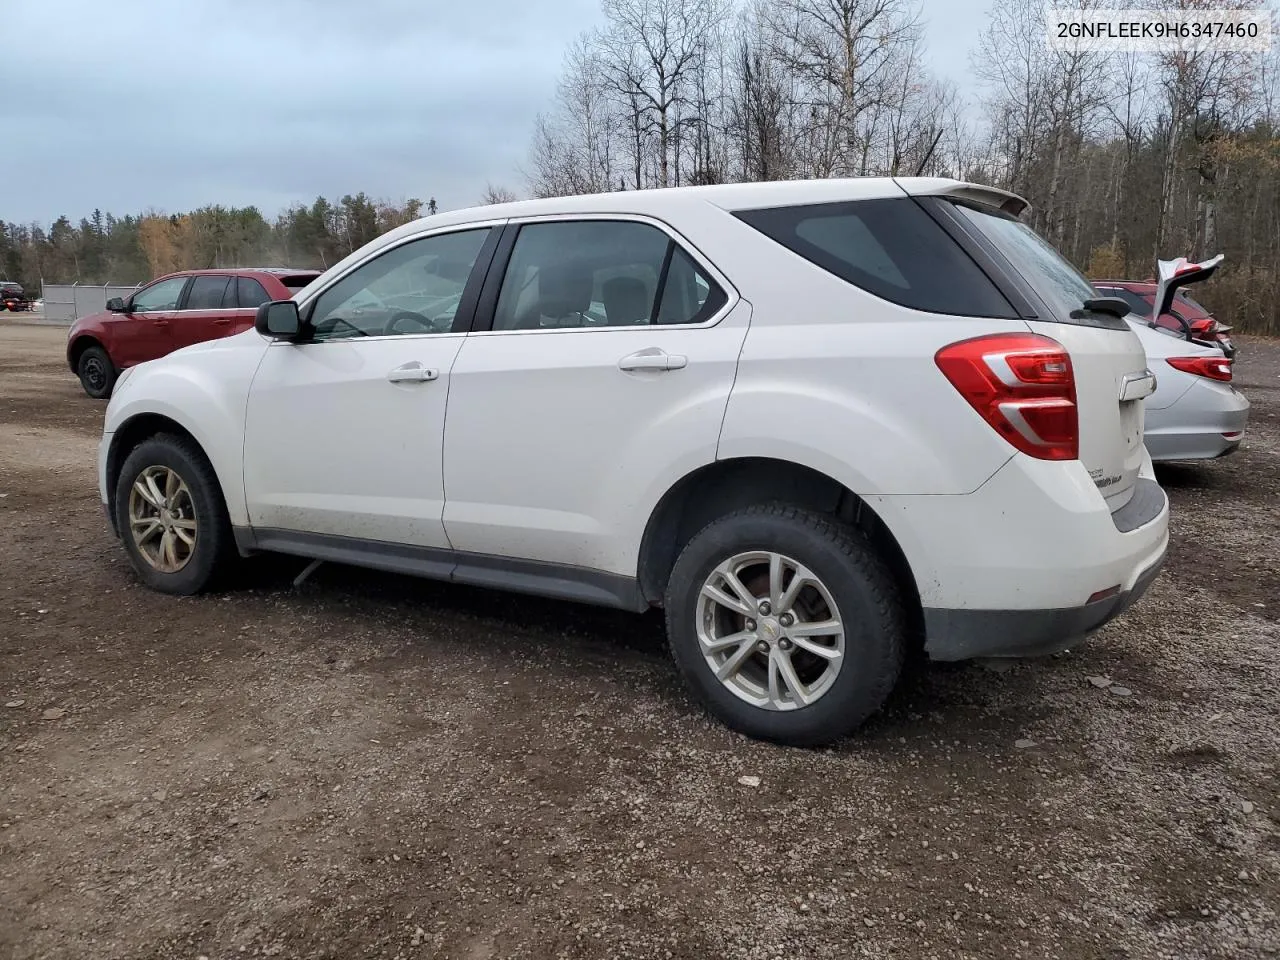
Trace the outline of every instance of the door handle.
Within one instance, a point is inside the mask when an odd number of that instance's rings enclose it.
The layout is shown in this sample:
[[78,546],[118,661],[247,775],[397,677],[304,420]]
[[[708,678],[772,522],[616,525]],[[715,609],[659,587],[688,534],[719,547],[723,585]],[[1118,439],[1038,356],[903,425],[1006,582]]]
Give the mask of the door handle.
[[154,326],[159,327],[167,327],[170,325],[168,320],[158,319],[153,321]]
[[230,318],[218,318],[213,321],[216,325],[229,325],[234,321]]
[[687,356],[668,354],[660,348],[647,348],[621,358],[618,363],[619,369],[626,372],[639,371],[664,371],[682,369],[687,365]]
[[440,372],[433,368],[424,367],[417,361],[405,364],[390,371],[387,375],[387,380],[392,383],[411,382],[424,382],[437,380]]

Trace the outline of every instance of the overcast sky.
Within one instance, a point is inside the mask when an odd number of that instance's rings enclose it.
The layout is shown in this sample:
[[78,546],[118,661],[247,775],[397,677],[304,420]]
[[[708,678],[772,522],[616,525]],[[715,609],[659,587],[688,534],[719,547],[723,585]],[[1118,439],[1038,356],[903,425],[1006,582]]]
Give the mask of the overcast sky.
[[[49,0],[2,0],[0,13],[5,39],[0,80],[0,220],[48,222],[63,212],[76,221],[96,208],[122,215],[153,208],[176,213],[206,204],[257,205],[269,216],[293,202],[360,191],[394,201],[435,196],[442,210],[476,203],[488,181],[524,192],[523,166],[535,114],[551,101],[566,44],[600,20],[599,0]],[[935,72],[966,88],[969,52],[983,26],[987,0],[922,0]]]

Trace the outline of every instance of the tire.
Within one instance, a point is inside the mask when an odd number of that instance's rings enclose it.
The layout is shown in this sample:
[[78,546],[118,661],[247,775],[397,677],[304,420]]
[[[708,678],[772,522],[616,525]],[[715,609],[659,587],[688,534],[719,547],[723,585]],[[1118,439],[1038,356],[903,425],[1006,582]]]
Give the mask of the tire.
[[83,388],[88,396],[94,399],[104,399],[110,397],[118,373],[105,350],[99,346],[95,345],[86,348],[81,354],[77,362],[77,373]]
[[[223,495],[210,462],[190,439],[162,433],[141,443],[127,456],[117,479],[113,506],[119,532],[135,572],[146,585],[157,591],[178,595],[193,595],[209,588],[229,564],[234,548],[232,533]],[[141,479],[145,488],[148,475],[161,494],[174,493],[168,502],[174,513],[170,516],[134,489]],[[154,515],[162,530],[137,526],[140,533],[150,530],[151,535],[138,537],[132,520],[140,514],[148,519]],[[174,566],[163,550],[164,536],[172,537]],[[173,473],[181,484],[170,487],[164,480]],[[194,542],[189,544],[183,537],[186,533]]]
[[[693,537],[678,557],[668,583],[665,600],[668,642],[677,667],[694,696],[717,718],[746,736],[792,746],[821,746],[847,736],[883,705],[901,675],[907,634],[906,620],[897,586],[887,566],[860,532],[820,514],[783,503],[745,508],[714,521]],[[732,568],[751,597],[787,599],[795,574],[787,576],[788,565],[806,568],[814,580],[803,579],[793,603],[785,610],[756,611],[755,621],[703,596],[703,586],[711,580],[728,597],[731,589],[719,571]],[[750,652],[742,644],[709,654],[700,635],[713,641],[743,631],[757,638]],[[758,555],[779,554],[785,590],[771,592],[771,565]],[[729,669],[728,660],[742,654],[742,665],[729,680],[721,681],[707,657],[719,658],[719,669]],[[780,663],[783,656],[806,695],[795,696]],[[770,678],[775,678],[782,698],[771,698]],[[841,629],[814,635],[836,620]],[[816,646],[827,652],[820,656],[812,651]],[[744,608],[742,597],[730,597]],[[807,621],[814,634],[803,631]],[[838,658],[831,653],[843,646]]]

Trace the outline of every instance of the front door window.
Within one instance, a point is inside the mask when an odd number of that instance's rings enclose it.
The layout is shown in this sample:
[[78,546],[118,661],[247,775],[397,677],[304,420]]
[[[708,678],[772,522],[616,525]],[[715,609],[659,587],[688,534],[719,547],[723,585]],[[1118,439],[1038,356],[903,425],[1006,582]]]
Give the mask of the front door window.
[[188,277],[174,277],[157,283],[140,291],[131,298],[131,312],[136,313],[158,312],[175,310],[183,290],[188,282]]
[[324,341],[367,337],[450,332],[471,272],[488,235],[489,227],[428,237],[398,246],[360,267],[323,292],[317,299],[309,317],[313,340]]

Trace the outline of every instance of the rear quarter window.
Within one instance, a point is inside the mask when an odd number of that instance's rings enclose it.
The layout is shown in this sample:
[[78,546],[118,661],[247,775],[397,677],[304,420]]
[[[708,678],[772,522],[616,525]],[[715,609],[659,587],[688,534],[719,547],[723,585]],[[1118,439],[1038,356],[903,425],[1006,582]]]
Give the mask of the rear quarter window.
[[303,275],[299,276],[285,276],[280,278],[282,284],[288,291],[291,296],[295,295],[308,286],[316,279],[318,275]]
[[256,308],[263,303],[267,302],[272,299],[260,282],[256,278],[240,276],[238,280],[238,303],[240,308]]
[[843,280],[885,300],[917,310],[948,315],[1012,318],[1018,314],[978,265],[913,199],[904,197],[738,211],[735,216],[794,253]]

